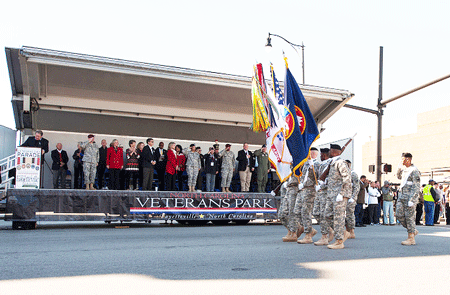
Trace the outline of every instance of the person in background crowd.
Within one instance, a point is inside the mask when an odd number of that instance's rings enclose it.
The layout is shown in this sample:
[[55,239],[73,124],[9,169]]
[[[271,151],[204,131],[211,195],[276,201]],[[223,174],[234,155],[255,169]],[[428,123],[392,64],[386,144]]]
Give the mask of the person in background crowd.
[[236,160],[238,160],[238,168],[241,186],[241,191],[244,192],[248,192],[250,188],[250,183],[251,179],[252,171],[254,171],[254,161],[253,154],[248,149],[248,143],[244,143],[243,145],[243,149],[239,151]]
[[[140,155],[136,147],[136,141],[134,140],[130,140],[129,143],[129,147],[126,151],[127,163],[125,168],[126,172],[126,188],[129,189],[137,190],[138,188],[139,167],[139,163]],[[151,172],[153,179],[153,168]],[[156,163],[155,160],[154,163]],[[132,179],[132,184],[131,182]],[[151,184],[150,187],[151,189]]]
[[204,156],[203,156],[201,147],[196,147],[196,152],[198,153],[200,158],[201,168],[198,173],[197,182],[197,192],[201,192],[203,188],[203,173],[205,169]]
[[57,142],[56,149],[51,152],[51,156],[53,163],[52,162],[53,178],[53,188],[57,190],[59,181],[61,181],[61,188],[65,188],[65,180],[67,173],[68,166],[67,165],[69,159],[66,151],[62,149],[62,144]]
[[231,150],[231,144],[225,144],[225,149],[220,152],[219,154],[221,161],[221,172],[222,180],[221,182],[222,192],[231,192],[229,188],[230,188],[231,182],[235,168],[235,156],[233,152]]
[[174,142],[170,142],[168,146],[168,150],[166,154],[167,158],[166,171],[166,182],[165,189],[169,191],[175,191],[176,189],[175,185],[176,183],[177,170],[178,172],[179,170],[175,148],[175,144]]
[[[384,225],[395,225],[394,214],[393,193],[389,183],[390,182],[385,180],[384,185],[381,189],[381,193],[383,198],[383,221]],[[389,217],[389,223],[388,220],[388,215]]]
[[266,187],[268,179],[268,174],[270,170],[270,164],[266,146],[267,145],[263,144],[261,149],[254,151],[254,155],[257,159],[258,165],[257,172],[258,192],[262,193],[266,191]]
[[146,140],[147,145],[143,149],[141,154],[143,169],[143,184],[142,189],[146,191],[152,190],[153,184],[154,171],[158,158],[158,154],[153,147],[154,143],[153,137]]
[[77,151],[76,149],[73,155],[74,163],[74,189],[81,189],[83,181],[83,172],[82,174],[83,168],[83,164],[82,159],[84,155],[84,152],[81,146],[81,142],[80,141],[77,145]]
[[356,227],[365,227],[365,226],[363,222],[364,205],[367,204],[366,196],[368,184],[368,181],[365,175],[360,176],[360,188],[357,199],[357,203],[355,209],[355,217]]
[[380,182],[376,181],[375,182],[375,186],[379,193],[378,200],[378,205],[376,209],[376,220],[378,221],[378,225],[381,225],[379,221],[380,221],[381,214],[381,210],[383,201],[382,197],[381,188]]
[[423,189],[424,204],[425,218],[425,225],[428,226],[433,226],[434,224],[434,206],[436,195],[436,193],[433,186],[434,184],[434,180],[430,179],[428,185],[426,185]]
[[181,145],[176,145],[175,148],[176,153],[177,157],[177,161],[179,169],[177,172],[178,189],[179,191],[183,191],[183,181],[182,177],[184,172],[186,168],[186,158],[182,151],[183,150]]
[[165,174],[167,166],[167,150],[164,149],[164,142],[160,142],[157,149],[156,148],[157,162],[156,167],[158,178],[158,187],[160,191],[166,190],[165,189]]
[[375,182],[371,182],[368,191],[369,196],[368,201],[368,208],[370,225],[379,225],[379,220],[377,220],[377,212],[376,212],[378,205],[378,197],[380,196],[380,192],[377,190]]
[[87,141],[82,144],[82,148],[84,149],[83,164],[83,169],[85,182],[87,190],[95,190],[94,186],[96,174],[97,167],[99,159],[99,149],[95,142],[95,138],[93,134],[90,134]]
[[101,147],[99,149],[99,160],[97,168],[98,182],[98,189],[102,189],[104,186],[104,179],[106,167],[107,147],[107,143],[105,139],[102,139],[101,143]]
[[188,182],[189,192],[193,192],[195,191],[195,187],[197,180],[198,172],[201,168],[201,166],[200,155],[196,152],[196,148],[195,144],[191,144],[190,147],[190,151],[186,150],[183,151],[186,157],[186,169],[188,176]]
[[206,180],[206,191],[208,192],[212,192],[214,191],[215,183],[215,178],[218,173],[217,166],[218,159],[215,154],[214,151],[214,147],[210,147],[209,149],[209,153],[205,154],[204,157],[205,166]]
[[139,142],[137,145],[137,153],[138,153],[140,157],[139,158],[139,177],[139,181],[138,183],[140,188],[144,187],[143,186],[143,166],[142,155],[143,149],[145,145],[144,142]]
[[423,208],[424,200],[423,189],[425,186],[425,184],[423,184],[422,187],[419,192],[419,198],[418,203],[416,207],[416,225],[424,225],[421,223],[423,212]]
[[117,139],[114,139],[111,144],[113,145],[107,150],[107,168],[110,173],[110,180],[109,189],[114,190],[120,190],[120,172],[123,167],[123,148],[119,147],[119,143]]
[[[20,146],[25,147],[37,147],[42,149],[41,151],[42,155],[43,155],[49,151],[49,143],[47,139],[43,138],[43,133],[40,129],[35,131],[35,136],[33,137],[28,137],[26,141]],[[42,166],[42,162],[41,160],[41,164]]]
[[445,201],[446,219],[446,225],[450,225],[450,206],[449,204],[450,190],[448,185],[446,188],[445,199],[444,203]]
[[443,198],[443,193],[442,188],[443,190],[443,185],[441,184],[438,185],[437,182],[434,186],[434,189],[436,193],[436,197],[434,215],[434,224],[440,224],[441,202],[442,204]]

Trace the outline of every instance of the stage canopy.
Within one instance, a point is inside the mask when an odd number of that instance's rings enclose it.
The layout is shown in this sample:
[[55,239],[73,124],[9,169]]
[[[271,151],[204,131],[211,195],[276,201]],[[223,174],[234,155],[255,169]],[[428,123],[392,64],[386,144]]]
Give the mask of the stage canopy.
[[[204,71],[59,51],[29,47],[5,48],[12,92],[12,101],[16,125],[19,130],[35,129],[103,134],[144,136],[190,140],[212,141],[217,138],[223,142],[239,142],[260,143],[264,141],[264,134],[253,133],[249,128],[252,122],[251,83],[250,77]],[[320,126],[352,98],[353,94],[348,91],[308,85],[300,85],[316,121]]]

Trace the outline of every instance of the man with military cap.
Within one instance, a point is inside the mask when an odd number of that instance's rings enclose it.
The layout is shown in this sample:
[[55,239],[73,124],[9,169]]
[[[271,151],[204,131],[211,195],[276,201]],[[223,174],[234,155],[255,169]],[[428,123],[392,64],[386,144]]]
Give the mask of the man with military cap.
[[95,142],[95,137],[92,133],[88,135],[88,140],[81,144],[81,146],[84,150],[84,155],[82,160],[83,162],[83,166],[84,178],[87,190],[95,190],[94,186],[97,168],[98,163],[99,159],[99,148]]
[[318,183],[319,174],[318,176],[320,164],[317,160],[318,152],[318,148],[312,147],[307,161],[303,164],[302,171],[302,175],[300,179],[300,182],[298,187],[301,195],[302,209],[301,208],[302,223],[304,227],[305,236],[303,239],[296,241],[300,244],[309,244],[313,242],[312,238],[317,232],[312,226],[312,213],[314,204],[314,200],[316,197],[316,192],[315,187]]
[[229,188],[230,188],[231,182],[235,168],[235,156],[233,152],[231,150],[231,144],[225,144],[225,149],[220,152],[219,151],[219,156],[221,159],[221,172],[222,180],[221,182],[222,192],[231,192]]
[[257,150],[254,152],[254,156],[256,157],[258,164],[257,172],[258,192],[265,192],[266,186],[268,179],[268,173],[270,170],[270,164],[266,146],[267,145],[263,144],[261,149]]
[[398,193],[397,207],[396,216],[402,225],[407,229],[408,237],[406,240],[401,242],[402,245],[415,245],[415,237],[418,233],[415,227],[415,212],[419,197],[420,183],[420,171],[412,163],[412,155],[409,153],[403,153],[402,167],[398,167],[397,176],[401,181]]
[[195,192],[195,186],[197,182],[197,180],[198,174],[201,168],[201,163],[200,154],[196,151],[196,147],[194,143],[190,145],[190,150],[184,149],[183,152],[185,154],[186,158],[186,171],[188,175],[188,182],[189,192]]
[[330,249],[344,249],[344,241],[349,237],[349,233],[345,229],[345,215],[347,203],[348,200],[351,196],[352,191],[351,174],[346,162],[340,157],[341,151],[341,146],[334,144],[330,144],[330,155],[332,159],[330,164],[330,168],[327,180],[328,184],[326,211],[327,222],[334,228],[336,241],[335,243],[327,246]]
[[[334,235],[330,226],[329,226],[325,217],[325,211],[327,196],[327,182],[319,179],[315,189],[316,189],[317,195],[314,201],[314,205],[313,214],[314,218],[319,222],[322,238],[317,241],[313,243],[317,246],[328,245],[330,238],[332,239]],[[327,169],[331,161],[329,157],[329,148],[321,148],[320,151],[321,163],[319,169],[319,178]]]

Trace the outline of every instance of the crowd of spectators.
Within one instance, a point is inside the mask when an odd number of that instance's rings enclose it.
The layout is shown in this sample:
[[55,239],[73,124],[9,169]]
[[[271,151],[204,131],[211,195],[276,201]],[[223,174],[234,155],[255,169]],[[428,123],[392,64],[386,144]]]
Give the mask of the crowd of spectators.
[[[356,210],[355,208],[356,227],[365,227],[365,224],[374,225],[396,225],[397,222],[395,216],[398,192],[398,186],[390,183],[389,181],[385,181],[382,187],[378,181],[370,181],[364,175],[360,177],[360,192],[358,196]],[[430,180],[428,185],[422,185],[419,194],[419,202],[416,208],[416,225],[421,225],[432,226],[439,223],[442,216],[449,216],[450,212],[449,202],[450,186],[437,183],[433,180]],[[446,217],[446,223],[450,225],[450,220]]]

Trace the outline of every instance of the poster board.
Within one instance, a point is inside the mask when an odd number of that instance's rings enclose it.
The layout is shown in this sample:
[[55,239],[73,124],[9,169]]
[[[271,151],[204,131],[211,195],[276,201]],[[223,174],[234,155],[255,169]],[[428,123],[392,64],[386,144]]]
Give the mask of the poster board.
[[15,188],[24,189],[38,189],[40,185],[41,165],[41,148],[25,147],[16,147],[16,179]]

